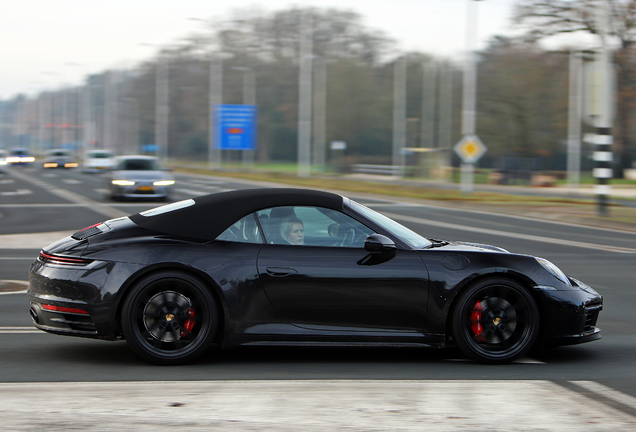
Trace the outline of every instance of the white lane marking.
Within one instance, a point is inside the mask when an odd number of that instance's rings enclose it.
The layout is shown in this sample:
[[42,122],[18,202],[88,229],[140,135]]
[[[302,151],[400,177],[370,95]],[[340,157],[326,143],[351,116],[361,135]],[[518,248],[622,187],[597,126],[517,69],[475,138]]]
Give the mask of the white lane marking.
[[2,179],[1,181],[0,179],[0,184],[11,184],[15,182],[13,179]]
[[188,195],[198,196],[210,194],[209,193],[208,191],[202,191],[187,189],[175,189],[176,192],[179,192]]
[[[424,424],[426,429],[446,432],[472,430],[490,430],[608,432],[635,430],[635,418],[549,381],[447,381],[423,380],[411,381],[381,380],[290,380],[224,381],[132,382],[25,382],[0,384],[2,411],[11,414],[3,416],[3,428],[7,430],[31,430],[36,425],[43,425],[52,430],[68,428],[69,423],[78,429],[104,430],[103,422],[108,422],[107,430],[155,431],[170,426],[186,431],[213,429],[226,432],[242,430],[322,432],[326,430],[421,431]],[[485,401],[492,408],[484,415]]]
[[0,260],[32,260],[35,258],[33,257],[0,257]]
[[103,215],[110,218],[114,218],[126,215],[114,207],[90,199],[65,189],[57,188],[47,183],[30,177],[21,173],[16,173],[13,174],[20,179],[44,188],[50,193],[69,201],[78,204]]
[[0,334],[34,334],[43,333],[43,331],[39,330],[34,327],[0,327]]
[[24,204],[0,204],[0,208],[36,208],[43,207],[47,208],[58,207],[83,207],[85,206],[80,204],[62,203],[32,203],[30,204],[26,203]]
[[590,391],[630,407],[636,410],[636,398],[596,382],[590,381],[568,381],[571,383]]
[[636,253],[636,249],[580,242],[562,239],[524,234],[519,233],[495,230],[464,225],[454,224],[392,213],[383,212],[383,214],[392,219],[438,227],[484,234],[538,242],[577,247],[598,250],[603,250],[612,252],[633,254]]
[[73,234],[76,230],[74,231],[63,231],[39,233],[17,234],[12,234],[0,235],[0,249],[40,249],[56,241]]
[[27,195],[32,194],[32,191],[28,189],[18,189],[15,191],[10,191],[0,192],[0,195],[5,196],[16,196]]
[[45,177],[50,178],[54,178],[58,177],[58,175],[54,173],[48,172],[47,173],[43,173],[42,176]]
[[79,180],[67,178],[66,178],[62,180],[62,181],[67,184],[82,184],[83,182]]

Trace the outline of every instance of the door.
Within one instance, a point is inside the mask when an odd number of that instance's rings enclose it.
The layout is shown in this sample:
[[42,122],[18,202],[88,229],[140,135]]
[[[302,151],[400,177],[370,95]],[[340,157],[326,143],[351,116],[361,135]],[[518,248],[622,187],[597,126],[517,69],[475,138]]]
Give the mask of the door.
[[[374,231],[341,212],[315,207],[287,207],[259,212],[259,219],[267,221],[266,238],[279,238],[278,244],[267,243],[261,249],[257,261],[259,277],[266,293],[276,312],[286,321],[297,326],[310,329],[342,331],[423,331],[428,295],[428,273],[424,263],[415,251],[399,250],[396,254],[368,259],[369,254],[364,248],[364,239]],[[302,223],[304,230],[304,242],[292,244],[279,239],[286,237],[287,232],[297,228],[296,223]],[[276,214],[283,214],[285,222],[279,226]]]

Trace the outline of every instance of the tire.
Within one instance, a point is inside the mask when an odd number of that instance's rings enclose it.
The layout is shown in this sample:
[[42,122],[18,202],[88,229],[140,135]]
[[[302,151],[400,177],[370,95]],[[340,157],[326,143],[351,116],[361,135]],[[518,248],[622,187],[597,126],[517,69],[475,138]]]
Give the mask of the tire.
[[196,278],[186,273],[166,271],[147,276],[135,285],[124,301],[121,320],[123,335],[134,352],[142,358],[155,364],[166,365],[182,364],[192,361],[206,351],[215,338],[218,327],[219,317],[217,303],[207,287]]
[[539,311],[535,301],[527,290],[519,284],[511,280],[503,278],[496,278],[480,281],[461,294],[452,317],[454,338],[461,351],[468,357],[478,362],[488,364],[502,364],[509,363],[522,356],[531,349],[537,338],[539,331]]

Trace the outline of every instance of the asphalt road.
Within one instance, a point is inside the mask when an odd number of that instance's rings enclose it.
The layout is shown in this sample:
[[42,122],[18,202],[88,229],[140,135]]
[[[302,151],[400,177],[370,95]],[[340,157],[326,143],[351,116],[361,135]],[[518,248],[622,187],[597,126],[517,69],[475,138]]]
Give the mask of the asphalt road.
[[[28,315],[28,304],[25,293],[0,293],[0,383],[38,382],[157,381],[244,380],[462,380],[479,383],[545,380],[611,407],[633,418],[636,414],[636,286],[633,275],[636,258],[636,233],[591,228],[518,217],[400,202],[386,198],[349,196],[392,217],[426,237],[494,244],[516,253],[526,253],[550,259],[570,275],[596,288],[604,297],[604,309],[599,319],[603,340],[578,346],[558,348],[539,357],[527,357],[508,366],[485,366],[466,361],[455,350],[399,349],[319,349],[253,348],[209,353],[193,364],[177,367],[151,366],[138,359],[124,342],[107,342],[50,335],[34,330]],[[98,174],[85,174],[79,171],[46,171],[34,168],[13,168],[6,176],[0,176],[0,281],[27,281],[29,263],[47,243],[51,232],[71,232],[104,220],[145,210],[162,203],[113,203],[106,198],[104,178]],[[255,187],[245,181],[178,175],[172,201],[225,190]]]

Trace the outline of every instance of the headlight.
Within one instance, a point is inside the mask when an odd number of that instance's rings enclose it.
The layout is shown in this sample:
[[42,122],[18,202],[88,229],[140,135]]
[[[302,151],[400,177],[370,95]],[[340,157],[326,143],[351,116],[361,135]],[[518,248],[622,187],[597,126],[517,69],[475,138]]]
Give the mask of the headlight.
[[33,157],[21,157],[20,160],[21,162],[30,163],[34,162],[35,160],[35,158]]
[[161,181],[157,181],[153,182],[153,185],[156,186],[169,186],[174,184],[176,182],[173,180],[163,180]]
[[120,186],[130,186],[135,185],[135,183],[134,181],[126,180],[112,180],[112,184]]
[[549,273],[562,282],[567,285],[571,285],[567,277],[563,271],[562,271],[555,265],[546,259],[535,257],[535,258]]

